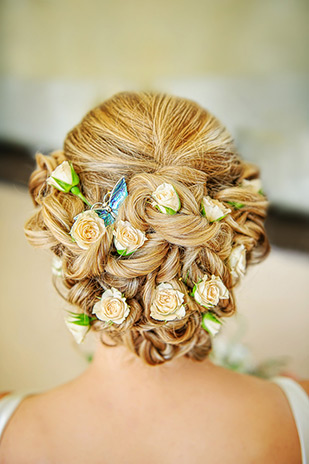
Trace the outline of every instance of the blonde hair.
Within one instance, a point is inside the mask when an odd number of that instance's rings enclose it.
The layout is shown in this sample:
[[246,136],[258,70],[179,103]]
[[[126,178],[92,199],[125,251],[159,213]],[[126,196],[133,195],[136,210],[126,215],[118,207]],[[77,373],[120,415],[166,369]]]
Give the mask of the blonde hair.
[[[63,151],[56,151],[47,156],[37,154],[37,167],[30,179],[29,187],[34,203],[40,207],[25,225],[25,234],[32,245],[52,250],[63,261],[63,283],[66,290],[65,299],[90,317],[94,305],[106,289],[114,286],[125,295],[131,309],[130,314],[122,324],[109,325],[100,320],[92,321],[92,329],[109,334],[115,345],[123,344],[151,365],[160,364],[183,355],[201,362],[211,350],[211,337],[201,326],[202,307],[187,293],[204,274],[219,276],[229,291],[230,298],[222,300],[213,310],[217,317],[230,316],[236,311],[233,290],[236,282],[232,277],[227,262],[233,246],[243,244],[246,250],[247,264],[261,261],[270,252],[264,226],[268,202],[265,196],[240,186],[243,179],[257,179],[260,171],[254,166],[243,162],[237,153],[230,134],[214,116],[193,101],[160,93],[138,92],[121,92],[90,111],[77,126],[70,131],[65,139]],[[47,176],[64,160],[71,161],[80,179],[80,184],[84,194],[91,204],[101,201],[105,193],[112,188],[121,176],[125,176],[129,194],[119,211],[118,219],[129,221],[133,227],[148,233],[148,241],[130,257],[124,258],[111,253],[113,236],[111,230],[87,250],[80,249],[69,235],[75,216],[85,210],[85,205],[78,197],[58,191],[46,183]],[[150,318],[150,307],[156,286],[162,282],[172,282],[173,286],[185,294],[186,313],[183,319],[166,322]],[[163,182],[172,183],[179,195],[182,207],[180,212],[172,216],[163,214],[152,207],[149,201],[152,192]],[[243,203],[243,208],[235,209],[222,220],[210,224],[200,212],[202,197],[208,195],[230,207],[229,202]]]

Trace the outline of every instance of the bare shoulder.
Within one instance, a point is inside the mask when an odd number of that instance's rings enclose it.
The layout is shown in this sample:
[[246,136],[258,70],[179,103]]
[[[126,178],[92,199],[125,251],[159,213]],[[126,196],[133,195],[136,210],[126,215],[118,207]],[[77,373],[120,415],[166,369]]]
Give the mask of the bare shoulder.
[[300,384],[300,385],[304,390],[307,394],[309,397],[309,380],[299,380],[296,382]]
[[[100,456],[104,447],[107,462],[125,462],[114,455],[119,439],[119,430],[127,430],[135,420],[134,434],[122,434],[123,448],[137,450],[145,456],[153,455],[152,463],[169,464],[175,462],[170,454],[172,442],[177,445],[177,450],[184,458],[178,462],[203,462],[206,454],[209,463],[216,462],[235,463],[262,462],[266,464],[277,462],[288,464],[301,462],[298,435],[293,416],[284,393],[277,384],[247,375],[240,374],[221,368],[215,368],[213,374],[207,371],[184,379],[183,384],[170,385],[163,395],[159,387],[157,394],[149,397],[147,388],[134,392],[130,389],[130,402],[125,395],[128,388],[119,386],[116,399],[112,390],[108,390],[108,402],[101,405],[93,390],[90,396],[81,395],[75,385],[66,385],[42,394],[28,397],[21,404],[9,424],[0,446],[0,462],[4,464],[29,464],[35,462],[59,463],[59,456],[66,456],[65,462],[98,462],[90,459],[90,452]],[[170,440],[166,449],[161,439],[161,425],[163,415],[169,427]],[[201,444],[192,451],[187,449],[189,431],[194,434],[194,442]],[[87,433],[87,458],[83,454],[84,434]],[[70,443],[75,443],[76,454],[72,458]],[[131,455],[131,462],[140,463],[138,456]],[[133,413],[130,404],[140,404]],[[108,447],[101,441],[108,436]],[[110,404],[117,404],[115,414]],[[156,450],[153,443],[160,443],[160,447]],[[198,404],[199,414],[193,413]],[[204,433],[211,425],[211,433]],[[101,419],[109,416],[109,421]],[[150,439],[148,430],[152,430]],[[18,436],[18,448],[15,444]]]
[[301,463],[301,453],[298,434],[293,414],[288,401],[284,392],[276,383],[249,375],[237,373],[223,369],[222,375],[227,377],[225,384],[229,385],[230,413],[234,410],[237,418],[237,424],[240,425],[238,432],[239,437],[243,432],[244,442],[250,443],[254,457],[252,462],[260,462]]
[[51,392],[30,395],[24,398],[17,407],[8,422],[4,430],[0,443],[0,462],[4,464],[26,464],[36,462],[52,462],[48,460],[48,432],[46,426],[49,417],[55,402],[50,400],[56,395],[52,390]]
[[[10,464],[22,462],[22,454],[25,450],[23,448],[23,439],[31,437],[32,439],[39,429],[35,427],[36,420],[34,416],[30,420],[30,415],[34,412],[32,407],[29,408],[29,403],[32,403],[31,398],[26,397],[20,403],[10,418],[3,432],[0,443],[0,462],[6,464]],[[32,461],[27,461],[27,454],[24,454],[25,464]],[[15,440],[18,436],[18,441]],[[15,445],[18,442],[18,446]],[[27,450],[28,452],[28,445]]]

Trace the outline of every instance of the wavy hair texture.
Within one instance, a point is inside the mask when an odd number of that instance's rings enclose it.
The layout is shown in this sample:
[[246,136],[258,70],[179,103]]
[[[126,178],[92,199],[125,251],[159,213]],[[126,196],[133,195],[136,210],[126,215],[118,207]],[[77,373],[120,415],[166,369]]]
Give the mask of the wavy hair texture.
[[[29,186],[33,200],[38,209],[25,225],[26,236],[32,245],[51,249],[63,262],[63,282],[66,300],[90,316],[94,305],[106,289],[114,287],[123,292],[131,309],[130,313],[123,323],[110,325],[100,320],[92,322],[92,330],[101,331],[101,341],[108,346],[123,344],[151,365],[157,365],[183,355],[198,361],[203,360],[211,350],[211,336],[200,327],[203,309],[189,294],[194,285],[205,273],[218,275],[229,290],[230,298],[222,301],[213,309],[218,317],[231,316],[235,311],[233,288],[237,283],[232,278],[226,262],[234,245],[244,244],[246,250],[247,264],[259,262],[268,255],[269,245],[264,228],[268,202],[265,196],[239,186],[244,179],[255,179],[259,177],[258,168],[241,160],[230,135],[216,118],[193,101],[160,93],[140,92],[121,92],[93,109],[66,136],[63,150],[54,152],[47,156],[37,153],[37,168],[31,176]],[[112,188],[121,176],[125,176],[129,194],[119,211],[118,219],[129,221],[135,227],[147,233],[148,241],[130,257],[118,257],[113,247],[112,226],[100,241],[84,251],[71,240],[69,233],[75,216],[88,208],[78,197],[60,192],[46,183],[47,176],[64,160],[71,161],[79,177],[83,193],[91,204],[101,201],[105,193]],[[150,318],[150,307],[155,288],[160,282],[171,282],[173,286],[185,294],[186,314],[183,319],[165,322]],[[172,183],[179,195],[182,207],[174,216],[162,214],[150,205],[151,193],[163,182]],[[223,220],[209,224],[200,212],[201,199],[207,195],[230,207],[229,201],[243,203],[243,208],[233,210]],[[109,345],[103,338],[105,332],[115,344]]]

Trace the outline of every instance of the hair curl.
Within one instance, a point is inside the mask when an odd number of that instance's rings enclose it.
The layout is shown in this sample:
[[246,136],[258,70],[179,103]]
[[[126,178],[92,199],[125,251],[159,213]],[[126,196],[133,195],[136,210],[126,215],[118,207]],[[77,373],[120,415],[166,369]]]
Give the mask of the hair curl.
[[[201,327],[202,307],[187,293],[205,273],[218,275],[229,290],[230,298],[219,303],[213,310],[218,317],[231,316],[236,311],[233,290],[235,283],[226,262],[234,245],[245,244],[247,264],[260,262],[269,253],[269,245],[264,228],[268,202],[265,196],[240,187],[242,180],[258,178],[259,172],[256,167],[241,161],[230,135],[216,118],[193,101],[164,94],[121,92],[93,109],[66,136],[63,151],[55,151],[48,156],[37,154],[37,168],[30,177],[29,189],[34,202],[39,208],[25,226],[25,234],[32,245],[51,249],[63,261],[63,283],[66,289],[65,299],[90,317],[94,305],[104,290],[114,287],[124,293],[131,308],[130,314],[122,324],[109,325],[99,320],[91,322],[93,329],[109,335],[115,345],[123,344],[151,365],[157,365],[183,355],[195,360],[203,360],[211,349],[211,336]],[[78,197],[58,191],[46,183],[47,176],[64,160],[71,161],[80,179],[80,183],[83,193],[92,204],[101,201],[106,191],[110,190],[121,176],[125,176],[129,194],[119,211],[118,218],[129,221],[133,226],[147,233],[148,241],[130,257],[116,257],[112,252],[112,232],[105,234],[102,239],[87,250],[80,249],[71,239],[69,233],[75,217],[86,208]],[[155,288],[160,282],[172,282],[175,287],[185,294],[186,314],[183,319],[165,322],[150,318],[150,306]],[[178,192],[182,207],[180,212],[173,216],[162,214],[150,205],[151,193],[163,182],[172,183]],[[201,199],[207,195],[222,202],[241,202],[244,206],[231,212],[224,220],[210,224],[200,213]]]

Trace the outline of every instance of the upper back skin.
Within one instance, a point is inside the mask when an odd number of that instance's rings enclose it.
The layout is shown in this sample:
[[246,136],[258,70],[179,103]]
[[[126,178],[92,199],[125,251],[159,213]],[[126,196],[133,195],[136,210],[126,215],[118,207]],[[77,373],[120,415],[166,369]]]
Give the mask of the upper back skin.
[[210,374],[206,366],[183,374],[181,383],[176,375],[175,382],[162,379],[159,383],[145,382],[137,387],[135,382],[114,382],[107,378],[103,385],[90,384],[87,375],[82,375],[73,381],[41,394],[24,399],[13,415],[7,426],[0,445],[0,463],[5,464],[146,464],[249,464],[253,463],[274,464],[301,464],[301,453],[297,430],[288,402],[282,390],[274,383],[213,366]]

